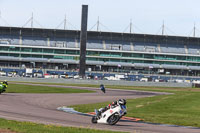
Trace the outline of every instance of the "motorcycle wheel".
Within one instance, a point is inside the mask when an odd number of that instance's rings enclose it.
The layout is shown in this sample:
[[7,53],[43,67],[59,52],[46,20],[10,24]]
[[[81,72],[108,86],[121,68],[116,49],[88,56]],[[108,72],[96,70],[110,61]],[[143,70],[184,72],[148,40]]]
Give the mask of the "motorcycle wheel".
[[102,92],[105,93],[105,89],[101,89]]
[[112,115],[112,117],[111,115],[107,121],[109,125],[114,125],[118,122],[120,118],[119,115],[115,114]]
[[96,124],[97,122],[97,117],[95,116],[93,116],[91,122]]

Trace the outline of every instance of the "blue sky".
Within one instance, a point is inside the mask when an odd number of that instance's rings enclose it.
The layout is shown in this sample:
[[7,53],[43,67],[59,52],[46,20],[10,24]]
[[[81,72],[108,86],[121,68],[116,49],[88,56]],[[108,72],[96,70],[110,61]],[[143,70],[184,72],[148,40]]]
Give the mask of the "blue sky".
[[[81,9],[81,4],[86,4],[89,6],[88,27],[89,31],[97,21],[99,15],[100,21],[104,26],[100,25],[101,31],[108,31],[108,29],[114,32],[123,32],[129,24],[131,18],[133,25],[133,31],[138,33],[153,34],[162,34],[160,29],[164,19],[166,30],[166,34],[169,35],[192,36],[192,30],[195,22],[197,30],[196,33],[198,37],[200,34],[200,7],[199,9],[200,1],[198,0],[0,0],[0,7],[1,15],[4,20],[0,19],[0,25],[8,25],[3,21],[5,20],[12,26],[23,26],[30,17],[33,11],[35,21],[36,19],[44,28],[56,28],[64,19],[66,13],[68,24],[67,22],[67,28],[74,29],[73,26],[80,29]],[[34,27],[41,27],[35,22],[34,22]],[[30,26],[30,22],[26,27]],[[128,30],[124,31],[128,33]],[[72,27],[69,23],[73,25]],[[62,25],[60,28],[64,27]],[[93,30],[97,29],[95,27]]]

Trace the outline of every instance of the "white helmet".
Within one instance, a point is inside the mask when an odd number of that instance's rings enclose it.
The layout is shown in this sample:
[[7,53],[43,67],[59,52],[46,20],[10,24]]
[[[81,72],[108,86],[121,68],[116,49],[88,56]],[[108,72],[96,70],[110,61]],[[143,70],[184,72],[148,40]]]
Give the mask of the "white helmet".
[[120,105],[126,105],[126,100],[124,99],[119,99],[118,102]]

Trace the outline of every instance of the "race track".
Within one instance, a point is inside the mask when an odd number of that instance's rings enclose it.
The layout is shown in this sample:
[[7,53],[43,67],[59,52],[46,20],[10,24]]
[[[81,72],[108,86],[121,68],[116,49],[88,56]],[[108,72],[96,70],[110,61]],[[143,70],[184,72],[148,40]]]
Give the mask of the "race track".
[[[68,113],[57,110],[58,107],[79,104],[95,103],[100,102],[118,100],[116,99],[123,98],[130,99],[142,97],[149,97],[151,96],[164,94],[166,93],[146,92],[140,91],[118,90],[109,89],[105,95],[98,88],[72,87],[74,88],[86,89],[90,90],[94,90],[97,92],[95,93],[67,94],[30,94],[8,93],[3,93],[0,97],[0,117],[13,120],[29,121],[47,124],[56,124],[66,126],[83,127],[100,129],[105,130],[125,131],[137,133],[199,133],[200,129],[171,126],[151,124],[135,122],[123,121],[118,122],[117,125],[112,126],[104,124],[91,124],[91,117],[82,115]],[[53,85],[59,87],[63,87],[65,86]],[[52,86],[50,85],[44,85],[47,86]]]

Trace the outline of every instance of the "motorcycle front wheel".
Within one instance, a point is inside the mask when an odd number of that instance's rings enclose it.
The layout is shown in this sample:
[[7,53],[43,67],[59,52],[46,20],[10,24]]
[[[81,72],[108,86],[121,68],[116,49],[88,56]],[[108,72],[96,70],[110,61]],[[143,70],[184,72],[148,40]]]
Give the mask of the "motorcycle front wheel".
[[97,122],[97,117],[95,116],[93,116],[91,122],[96,124]]
[[115,114],[111,115],[107,121],[109,125],[114,125],[118,122],[120,118],[118,114]]

